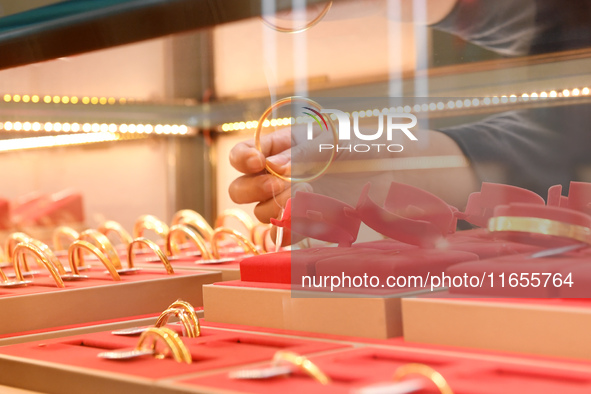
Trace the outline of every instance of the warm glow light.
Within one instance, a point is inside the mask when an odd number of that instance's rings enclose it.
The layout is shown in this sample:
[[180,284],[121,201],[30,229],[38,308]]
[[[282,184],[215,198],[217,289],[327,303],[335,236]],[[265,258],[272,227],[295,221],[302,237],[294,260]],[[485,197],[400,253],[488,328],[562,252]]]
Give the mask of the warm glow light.
[[580,90],[576,88],[572,90],[572,95],[575,96],[579,96],[580,94]]
[[31,99],[33,103],[38,103],[40,99],[38,95],[33,95]]
[[100,131],[103,132],[107,132],[109,128],[110,127],[106,124],[101,124],[100,127]]
[[126,133],[128,129],[128,128],[127,124],[122,124],[121,126],[120,124],[119,131],[122,133]]
[[74,96],[70,98],[70,102],[73,104],[77,104],[78,102],[78,98]]
[[51,103],[51,97],[49,96],[44,96],[43,101],[46,103]]
[[96,123],[95,123],[91,125],[93,126],[92,127],[91,130],[96,133],[100,131],[100,125]]
[[90,102],[90,98],[88,97],[83,97],[82,102],[84,104],[89,104]]
[[107,99],[105,97],[101,97],[99,100],[99,102],[101,105],[105,105],[107,103]]
[[50,147],[92,143],[118,140],[117,135],[110,133],[98,133],[94,134],[76,134],[52,136],[34,137],[19,139],[9,139],[0,141],[0,151],[4,152],[9,151],[28,149]]
[[74,123],[71,128],[72,132],[79,132],[80,130],[80,125],[78,123]]
[[41,124],[38,122],[34,122],[32,126],[33,131],[40,131],[41,129]]
[[582,89],[582,94],[585,95],[589,95],[590,91],[591,90],[587,87],[586,87]]
[[84,132],[90,132],[91,130],[91,125],[89,123],[85,123],[82,128]]
[[5,122],[4,125],[4,129],[8,131],[11,131],[12,129],[12,122]]
[[570,95],[570,91],[568,89],[564,89],[562,92],[563,96],[565,97],[569,97]]
[[20,122],[15,122],[13,126],[14,130],[17,131],[18,131],[22,130],[22,123]]
[[30,100],[30,96],[26,95],[25,94],[22,98],[23,102],[28,103]]
[[53,131],[58,132],[59,132],[62,130],[62,126],[61,123],[57,123],[57,122],[53,124]]
[[71,125],[68,123],[64,123],[62,126],[62,130],[65,132],[69,132],[71,129]]
[[48,132],[52,131],[53,127],[53,125],[51,123],[47,122],[46,124],[45,122],[44,129],[47,133]]
[[113,133],[117,131],[117,125],[113,124],[109,124],[108,129],[108,131]]
[[162,134],[163,132],[163,126],[159,124],[160,125],[156,125],[155,130],[156,134]]
[[5,102],[10,102],[12,98],[11,97],[9,94],[5,94],[3,98]]
[[90,101],[93,104],[97,104],[99,100],[98,99],[97,97],[92,97]]
[[154,128],[153,127],[153,126],[148,124],[146,125],[145,126],[145,131],[147,134],[151,134],[152,133]]
[[20,102],[21,98],[20,95],[14,95],[13,97],[13,101],[16,102]]
[[110,98],[107,100],[108,104],[112,105],[116,103],[116,99],[111,97],[112,98]]
[[54,96],[53,98],[53,102],[57,104],[60,103],[60,97],[58,96]]
[[23,125],[23,130],[26,131],[30,131],[32,126],[30,122],[25,122]]

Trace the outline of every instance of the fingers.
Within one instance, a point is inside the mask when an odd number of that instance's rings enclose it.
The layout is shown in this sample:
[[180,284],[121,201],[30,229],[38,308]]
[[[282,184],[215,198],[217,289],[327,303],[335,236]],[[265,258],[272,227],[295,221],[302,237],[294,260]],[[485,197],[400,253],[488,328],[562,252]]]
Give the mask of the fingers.
[[261,146],[261,152],[256,148],[254,140],[242,142],[233,147],[230,153],[230,164],[239,171],[246,174],[253,174],[263,171],[265,167],[265,158],[276,155],[291,148],[291,137],[290,128],[285,128],[272,133],[261,136],[260,140]]
[[258,220],[264,223],[269,223],[271,218],[279,218],[283,207],[284,207],[287,201],[295,192],[299,191],[312,192],[312,187],[308,184],[302,183],[300,184],[294,184],[289,188],[278,194],[275,197],[260,203],[254,208],[254,213]]
[[274,195],[278,195],[283,192],[289,187],[289,183],[282,180],[270,174],[263,173],[259,174],[242,176],[234,180],[229,187],[229,193],[231,200],[238,204],[243,204],[271,200]]

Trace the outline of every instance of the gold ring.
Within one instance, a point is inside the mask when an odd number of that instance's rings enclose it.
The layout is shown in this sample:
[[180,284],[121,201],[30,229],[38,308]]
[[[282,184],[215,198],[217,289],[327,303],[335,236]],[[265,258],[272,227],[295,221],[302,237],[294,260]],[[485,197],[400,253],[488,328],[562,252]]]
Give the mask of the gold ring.
[[40,264],[44,265],[50,273],[56,283],[57,287],[62,288],[66,287],[57,269],[45,254],[41,248],[34,243],[30,242],[21,242],[14,247],[13,254],[13,260],[14,268],[17,280],[21,282],[25,281],[20,268],[21,256],[23,261],[27,252],[34,254]]
[[254,255],[260,255],[255,245],[253,245],[251,241],[235,230],[227,228],[221,227],[214,230],[211,241],[211,245],[212,253],[214,259],[219,259],[220,257],[219,251],[217,243],[220,238],[224,235],[229,235],[237,240],[239,244],[241,244],[243,248],[246,253],[251,253]]
[[48,245],[36,239],[32,239],[28,241],[34,244],[41,249],[50,262],[55,266],[58,271],[59,275],[66,275],[67,273],[58,257],[56,256]]
[[3,284],[9,283],[9,281],[7,277],[4,272],[3,272],[1,268],[0,271],[0,279],[1,283],[5,283]]
[[185,309],[175,308],[167,308],[158,318],[155,327],[161,327],[166,325],[171,315],[178,317],[183,325],[188,337],[193,338],[199,336],[198,330],[194,324],[194,320],[189,316],[187,314]]
[[79,275],[79,269],[80,261],[82,258],[82,250],[86,250],[97,257],[107,269],[114,281],[118,281],[121,280],[116,268],[110,259],[99,248],[87,241],[81,240],[76,240],[68,247],[68,258],[72,274]]
[[[276,109],[289,104],[293,101],[302,101],[319,111],[323,108],[319,104],[312,100],[301,97],[289,97],[278,100],[273,104],[263,113],[258,122],[257,128],[254,135],[255,147],[259,152],[263,153],[260,139],[264,121],[266,120],[270,113]],[[332,148],[330,158],[325,165],[319,172],[308,177],[300,178],[288,177],[280,174],[275,171],[267,164],[265,164],[266,170],[273,175],[283,180],[290,182],[310,182],[318,178],[327,171],[334,159],[336,154],[336,150]],[[332,129],[334,144],[338,146],[338,136],[336,128],[333,121],[330,116],[326,116],[331,129]]]
[[169,229],[168,225],[154,216],[152,215],[141,215],[137,220],[133,228],[133,239],[139,238],[143,236],[145,230],[152,230],[164,239],[166,239]]
[[434,369],[424,364],[416,363],[410,363],[401,366],[395,370],[394,377],[393,376],[394,381],[399,381],[403,378],[409,375],[413,374],[420,375],[427,378],[436,385],[439,390],[441,394],[453,394],[452,390],[445,378],[438,372]]
[[488,230],[491,232],[522,232],[546,235],[576,240],[587,244],[591,244],[591,228],[567,223],[548,219],[529,217],[505,216],[498,216],[489,219]]
[[123,242],[124,246],[128,246],[133,240],[132,236],[117,222],[113,221],[107,221],[99,226],[98,231],[106,236],[110,233],[114,233],[118,235]]
[[315,365],[315,364],[305,357],[293,352],[287,351],[277,351],[273,358],[273,364],[276,365],[282,362],[287,362],[294,365],[299,368],[320,383],[324,385],[331,383],[331,379]]
[[284,28],[276,25],[266,20],[264,16],[261,16],[261,19],[266,26],[278,32],[285,33],[298,33],[303,32],[311,28],[320,22],[328,12],[333,4],[331,0],[323,9],[318,16],[317,16],[311,21],[301,28],[297,29],[288,28]]
[[58,226],[53,232],[52,238],[54,247],[57,251],[68,249],[63,247],[62,238],[68,238],[70,243],[79,238],[79,233],[71,227],[65,226]]
[[[6,257],[9,262],[13,260],[14,249],[17,244],[23,242],[30,242],[33,238],[24,233],[20,232],[10,233],[5,243],[5,249]],[[24,257],[23,264],[25,271],[31,271],[25,258]]]
[[224,227],[224,223],[226,218],[231,217],[236,218],[240,223],[246,227],[252,240],[252,232],[255,224],[251,217],[247,213],[240,209],[227,209],[222,212],[222,214],[217,217],[215,224],[216,228],[220,227]]
[[152,339],[151,349],[155,350],[156,342],[158,338],[162,339],[172,353],[174,360],[180,363],[185,362],[191,365],[192,359],[190,353],[178,335],[173,331],[165,327],[156,328],[154,327],[150,327],[143,332],[140,337],[135,350],[143,350],[146,340]]
[[214,230],[203,217],[203,216],[192,210],[187,209],[176,212],[171,221],[171,225],[184,224],[188,225],[194,228],[199,231],[203,238],[208,241],[210,240]]
[[133,258],[134,260],[133,248],[135,244],[142,244],[148,246],[157,256],[161,261],[165,267],[168,274],[174,274],[174,270],[165,254],[161,250],[156,243],[146,238],[135,238],[128,246],[128,268],[130,269],[134,267]]
[[203,259],[208,260],[212,259],[211,254],[206,245],[204,240],[198,232],[194,231],[192,227],[182,224],[178,225],[173,225],[170,229],[167,239],[166,247],[166,251],[169,256],[173,256],[179,253],[180,249],[178,244],[174,235],[179,235],[179,233],[184,235],[195,244],[200,251]]
[[[83,231],[77,239],[87,241],[91,243],[100,249],[103,254],[110,260],[112,264],[117,270],[122,269],[122,265],[119,256],[117,252],[108,238],[103,234],[96,230],[91,229]],[[79,263],[82,264],[83,260],[82,255],[80,255]]]

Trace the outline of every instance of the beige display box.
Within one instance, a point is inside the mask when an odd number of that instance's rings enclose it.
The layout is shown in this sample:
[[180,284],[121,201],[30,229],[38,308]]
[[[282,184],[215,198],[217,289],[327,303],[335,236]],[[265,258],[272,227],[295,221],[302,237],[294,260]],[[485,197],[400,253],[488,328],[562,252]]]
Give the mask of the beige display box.
[[402,318],[405,341],[505,351],[591,360],[591,342],[589,338],[589,329],[591,325],[591,302],[583,300],[544,300],[438,299],[417,298],[402,300]]
[[415,293],[402,293],[379,297],[354,297],[349,294],[330,293],[330,296],[319,298],[319,293],[298,292],[297,297],[288,289],[278,289],[217,285],[204,285],[204,311],[206,320],[213,322],[292,330],[379,339],[383,339],[402,336],[401,296],[411,296]]
[[105,281],[105,285],[96,285],[91,287],[55,289],[54,291],[32,294],[20,295],[15,291],[15,295],[0,297],[0,311],[8,311],[0,326],[0,335],[10,336],[29,331],[58,329],[65,326],[160,313],[178,298],[183,299],[196,307],[203,306],[202,285],[219,281],[222,277],[219,272],[180,272],[176,274],[156,279],[112,283]]

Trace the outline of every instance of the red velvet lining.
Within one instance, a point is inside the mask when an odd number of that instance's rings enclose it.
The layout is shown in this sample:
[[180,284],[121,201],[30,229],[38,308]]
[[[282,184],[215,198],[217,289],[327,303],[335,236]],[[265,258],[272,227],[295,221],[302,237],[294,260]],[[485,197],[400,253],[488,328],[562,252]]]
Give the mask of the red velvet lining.
[[[108,332],[79,335],[70,337],[5,346],[0,349],[1,354],[73,366],[126,374],[154,379],[165,378],[189,373],[269,360],[277,350],[287,350],[304,354],[342,348],[347,345],[304,339],[268,337],[254,334],[229,332],[212,328],[203,328],[201,337],[195,338],[182,338],[194,359],[191,365],[178,363],[170,358],[159,360],[146,356],[124,361],[115,361],[98,358],[96,354],[109,350],[134,348],[139,337],[116,336]],[[169,326],[180,332],[178,325]]]
[[[185,385],[195,385],[235,391],[265,394],[284,393],[349,393],[353,389],[377,383],[390,382],[396,368],[409,363],[422,363],[430,365],[443,375],[455,393],[522,393],[526,392],[545,393],[587,393],[591,388],[591,374],[526,365],[519,365],[489,361],[482,359],[467,358],[420,353],[412,349],[404,350],[377,349],[372,347],[347,351],[309,358],[334,381],[330,384],[324,387],[298,370],[289,376],[264,380],[232,380],[224,373],[183,380],[178,383]],[[437,393],[436,387],[429,383],[426,388],[416,393]]]

